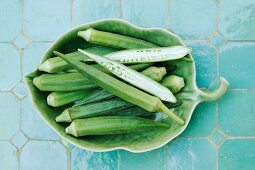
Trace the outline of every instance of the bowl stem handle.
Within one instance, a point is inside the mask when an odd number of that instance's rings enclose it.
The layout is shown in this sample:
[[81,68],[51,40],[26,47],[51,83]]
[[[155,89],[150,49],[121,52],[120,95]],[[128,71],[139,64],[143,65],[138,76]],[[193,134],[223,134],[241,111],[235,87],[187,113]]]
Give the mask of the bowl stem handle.
[[212,92],[208,92],[204,90],[199,89],[198,95],[201,102],[206,101],[213,101],[217,100],[222,97],[228,88],[229,84],[229,82],[225,79],[222,77],[220,77],[219,80],[219,84],[217,88],[213,91]]

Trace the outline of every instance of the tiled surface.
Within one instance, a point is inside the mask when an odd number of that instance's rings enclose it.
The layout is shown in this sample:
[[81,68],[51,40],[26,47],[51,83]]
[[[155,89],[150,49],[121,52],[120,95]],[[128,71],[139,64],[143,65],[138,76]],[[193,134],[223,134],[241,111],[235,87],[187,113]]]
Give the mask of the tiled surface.
[[54,40],[64,32],[70,29],[71,23],[70,18],[71,20],[70,13],[70,1],[68,0],[53,0],[55,1],[49,0],[38,1],[30,0],[24,0],[23,7],[23,27],[24,31],[32,40],[37,41],[52,41]]
[[18,163],[17,152],[14,146],[13,146],[9,143],[5,141],[0,141],[0,162],[1,168],[5,169],[6,170],[14,170],[18,169]]
[[20,169],[23,170],[43,170],[47,169],[54,170],[63,170],[67,169],[67,157],[66,150],[63,145],[56,141],[29,141],[23,148],[20,157]]
[[219,70],[221,75],[228,79],[231,83],[231,87],[234,88],[254,88],[255,86],[255,81],[254,77],[255,69],[254,65],[255,47],[255,42],[228,42],[219,52]]
[[168,148],[169,147],[165,146],[161,148],[153,151],[142,153],[137,154],[128,152],[126,151],[120,151],[120,169],[125,170],[131,170],[129,169],[136,170],[152,170],[157,169],[160,167],[161,169],[165,169],[167,165],[168,149]]
[[181,170],[179,169],[188,170],[193,170],[191,169],[200,170],[215,170],[216,168],[217,153],[216,149],[208,140],[204,139],[196,140],[198,139],[187,139],[185,140],[178,140],[170,145],[169,155],[167,165],[167,169],[172,170]]
[[212,82],[216,79],[217,75],[217,68],[216,66],[217,62],[216,49],[212,47],[209,43],[204,41],[200,42],[194,41],[185,41],[185,44],[188,46],[192,47],[192,55],[196,62],[196,66],[197,82],[198,87],[209,87]]
[[[47,0],[43,1],[27,0],[0,0],[0,21],[2,25],[0,33],[0,168],[5,170],[62,169],[82,170],[87,169],[119,170],[126,169],[162,169],[185,170],[194,169],[231,170],[240,169],[251,170],[255,168],[255,114],[254,110],[255,90],[254,68],[255,60],[255,0],[156,0],[137,0],[57,0],[53,1]],[[196,62],[197,72],[197,82],[199,87],[208,88],[217,76],[223,76],[229,80],[231,85],[227,93],[219,102],[205,103],[198,106],[195,111],[188,127],[182,135],[162,148],[150,152],[139,154],[134,154],[123,150],[104,153],[96,153],[79,149],[60,139],[43,121],[36,113],[27,95],[27,91],[21,77],[35,69],[45,51],[58,36],[74,26],[104,18],[121,18],[143,27],[159,27],[171,30],[185,39],[185,43],[193,48],[192,54]]]
[[0,90],[6,91],[11,89],[13,87],[19,82],[21,78],[20,69],[20,57],[18,52],[12,44],[6,43],[0,43],[0,67]]
[[53,130],[48,127],[45,123],[39,116],[36,112],[30,101],[29,96],[26,97],[26,98],[22,100],[21,105],[21,116],[22,114],[21,123],[21,128],[30,138],[35,139],[58,139],[58,137]]
[[[161,1],[155,0],[138,0],[140,1],[134,0],[122,0],[122,18],[138,26],[145,27],[152,27],[169,28],[169,22],[168,7],[167,9],[168,4],[168,0],[159,0]],[[157,11],[161,11],[156,13],[154,13]],[[155,12],[154,12],[151,11],[155,11]]]
[[229,136],[255,136],[255,103],[254,105],[255,97],[255,90],[239,90],[235,91],[228,91],[224,97],[220,100],[219,105],[219,114],[218,118],[219,128]]
[[15,96],[8,92],[1,92],[0,95],[0,101],[1,105],[0,112],[0,139],[4,139],[6,140],[10,138],[19,130],[20,114],[20,102]]
[[191,120],[191,122],[185,130],[181,135],[183,137],[207,137],[213,130],[216,126],[216,103],[214,102],[212,103],[203,103],[199,105],[198,105],[193,114]]
[[73,170],[81,170],[85,169],[90,170],[98,169],[103,170],[117,170],[118,168],[118,152],[116,151],[101,153],[92,152],[83,150],[75,147],[75,148],[72,149],[71,154],[71,162],[70,160],[71,168]]
[[171,0],[170,9],[170,20],[171,30],[185,39],[200,39],[209,38],[212,33],[216,30],[217,9],[216,5],[216,1],[212,0],[198,0],[194,1],[188,0]]
[[[0,22],[2,26],[1,25],[0,34],[0,42],[8,42],[13,41],[14,38],[20,33],[22,25],[21,26],[22,18],[22,7],[21,0],[14,0],[10,1],[6,0],[1,0],[0,3]],[[2,25],[3,23],[4,25],[4,26]]]
[[253,139],[238,139],[236,140],[230,140],[225,142],[222,146],[219,151],[219,170],[230,170],[228,169],[235,170],[239,170],[243,169],[248,170],[253,170],[255,166],[255,160],[254,162],[255,156],[255,140]]
[[112,0],[98,0],[94,1],[88,0],[76,0],[73,2],[72,15],[72,26],[77,26],[86,23],[91,22],[102,19],[109,18],[120,18],[120,1]]
[[255,4],[254,0],[235,0],[233,6],[233,0],[223,0],[221,1],[220,2],[220,18],[219,27],[221,32],[225,35],[227,39],[232,40],[255,40],[255,34],[253,34],[255,26]]

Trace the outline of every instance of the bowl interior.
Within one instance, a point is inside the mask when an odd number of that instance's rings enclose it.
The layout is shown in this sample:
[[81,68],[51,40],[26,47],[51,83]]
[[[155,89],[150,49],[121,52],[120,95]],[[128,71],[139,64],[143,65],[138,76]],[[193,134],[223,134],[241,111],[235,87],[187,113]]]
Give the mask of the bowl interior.
[[[193,111],[198,102],[191,99],[183,98],[187,93],[188,95],[196,94],[195,73],[195,69],[194,62],[177,60],[163,63],[167,66],[170,64],[176,64],[178,68],[172,74],[178,75],[184,77],[186,85],[184,89],[178,94],[177,99],[183,101],[184,104],[174,110],[179,116],[185,120],[185,126],[181,126],[174,122],[170,119],[160,113],[157,114],[155,119],[168,123],[171,127],[166,130],[159,129],[146,131],[140,133],[120,135],[95,136],[91,136],[80,138],[76,138],[68,135],[64,132],[65,128],[68,124],[59,124],[55,122],[55,118],[67,107],[55,108],[48,106],[46,100],[48,93],[39,91],[32,83],[33,78],[43,73],[37,70],[26,76],[26,82],[28,86],[32,101],[39,114],[52,129],[59,135],[66,140],[81,148],[96,151],[106,151],[116,149],[125,149],[134,152],[141,152],[151,150],[159,147],[165,144],[178,135],[185,129],[189,121]],[[51,57],[53,57],[53,51],[56,50],[65,53],[76,51],[79,48],[87,48],[95,46],[78,37],[77,32],[81,30],[85,30],[89,28],[92,28],[103,31],[107,31],[138,38],[155,43],[160,46],[170,46],[183,44],[180,38],[174,34],[162,29],[142,29],[120,20],[104,20],[84,25],[74,29],[61,36],[47,51],[42,59],[42,62]]]

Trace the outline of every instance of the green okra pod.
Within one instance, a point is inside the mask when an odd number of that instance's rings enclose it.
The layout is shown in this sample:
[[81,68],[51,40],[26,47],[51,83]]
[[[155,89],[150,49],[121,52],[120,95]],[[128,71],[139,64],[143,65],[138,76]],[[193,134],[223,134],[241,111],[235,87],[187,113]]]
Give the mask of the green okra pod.
[[128,117],[111,116],[108,116],[104,117],[100,117],[84,119],[78,119],[73,121],[66,129],[66,133],[72,135],[76,137],[79,137],[91,135],[101,135],[118,134],[133,133],[141,131],[154,129],[165,128],[169,128],[169,125],[164,123],[159,122],[155,122],[155,121],[142,118]]
[[182,125],[184,124],[184,121],[179,117],[172,112],[162,103],[160,99],[156,97],[146,93],[117,79],[105,73],[100,71],[89,65],[67,58],[64,54],[54,51],[54,54],[60,57],[70,64],[82,74],[87,77],[94,81],[97,85],[111,93],[124,100],[138,106],[143,108],[148,111],[153,112],[161,112],[167,115],[177,122],[178,123]]
[[156,47],[158,46],[154,44],[147,41],[131,37],[113,33],[101,31],[96,30],[92,28],[89,29],[84,31],[79,31],[77,35],[83,38],[88,42],[100,45],[112,47],[117,48],[125,49],[129,49],[144,48]]

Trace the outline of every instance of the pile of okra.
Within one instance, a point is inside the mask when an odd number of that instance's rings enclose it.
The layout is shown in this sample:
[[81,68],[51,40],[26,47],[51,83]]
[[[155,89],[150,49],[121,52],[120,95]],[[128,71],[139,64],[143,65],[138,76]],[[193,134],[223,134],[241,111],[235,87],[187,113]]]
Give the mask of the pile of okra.
[[54,50],[54,57],[48,59],[39,65],[37,69],[45,73],[33,79],[33,84],[41,91],[49,93],[47,97],[47,104],[51,107],[67,107],[62,113],[56,116],[56,122],[67,124],[65,132],[76,137],[91,135],[101,135],[133,133],[150,129],[169,128],[170,125],[165,123],[154,120],[155,113],[160,112],[166,115],[182,126],[185,122],[170,109],[175,107],[179,107],[182,103],[176,99],[175,94],[179,92],[185,85],[184,78],[171,74],[173,70],[178,69],[175,64],[166,68],[163,63],[170,60],[183,60],[190,62],[191,59],[187,56],[190,52],[190,48],[183,46],[160,47],[150,42],[144,40],[109,32],[104,32],[90,28],[90,29],[79,31],[77,36],[81,37],[86,41],[96,46],[85,49],[78,49],[72,53],[63,54]]

